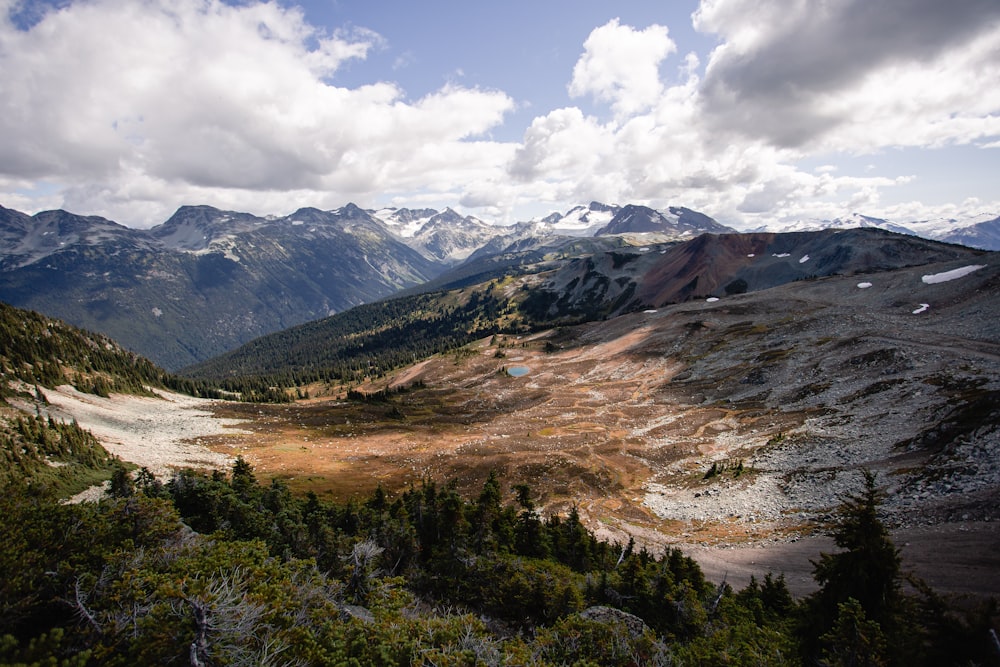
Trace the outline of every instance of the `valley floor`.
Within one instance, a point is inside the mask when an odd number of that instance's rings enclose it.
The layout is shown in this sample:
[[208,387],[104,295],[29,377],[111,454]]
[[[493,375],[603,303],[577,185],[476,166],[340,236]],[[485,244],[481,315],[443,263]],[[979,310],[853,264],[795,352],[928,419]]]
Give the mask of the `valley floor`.
[[[135,465],[147,467],[162,476],[174,469],[186,467],[228,468],[233,459],[219,439],[230,439],[229,451],[247,452],[239,443],[251,432],[249,422],[214,417],[211,410],[220,408],[220,403],[164,392],[159,399],[119,395],[106,399],[63,388],[46,393],[53,417],[74,418],[85,428],[95,433],[110,452]],[[1000,596],[1000,521],[963,521],[893,530],[893,539],[903,554],[904,568],[922,578],[937,590],[960,596]],[[772,539],[749,544],[708,545],[660,535],[659,539],[681,547],[686,553],[697,560],[710,581],[727,581],[737,589],[746,585],[751,575],[760,579],[769,572],[784,572],[791,593],[800,596],[815,590],[810,560],[818,559],[820,553],[837,551],[831,539],[814,534],[792,539]],[[90,499],[99,495],[100,488],[89,492]],[[208,448],[206,438],[213,438],[213,449]],[[655,541],[657,536],[645,533],[645,538]],[[603,531],[608,538],[622,537]]]

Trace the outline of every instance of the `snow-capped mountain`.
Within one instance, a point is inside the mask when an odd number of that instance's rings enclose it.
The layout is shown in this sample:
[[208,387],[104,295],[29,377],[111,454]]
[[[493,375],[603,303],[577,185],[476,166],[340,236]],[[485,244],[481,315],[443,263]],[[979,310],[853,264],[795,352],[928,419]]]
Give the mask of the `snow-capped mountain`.
[[952,218],[943,218],[906,223],[906,226],[918,234],[927,238],[965,245],[972,247],[989,250],[1000,250],[1000,217],[992,213],[988,213],[969,218],[960,220]]
[[594,236],[602,228],[606,226],[619,211],[622,207],[603,204],[593,200],[588,206],[575,206],[565,213],[555,212],[537,221],[541,223],[554,232],[570,236]]
[[872,227],[944,242],[955,243],[984,250],[1000,250],[1000,217],[992,213],[983,214],[963,219],[950,218],[897,222],[857,213],[831,219],[807,219],[783,222],[774,222],[746,231],[753,232],[769,231],[776,232],[817,231],[824,229],[844,229]]
[[462,261],[492,239],[506,233],[506,228],[489,224],[473,216],[464,216],[449,208],[442,212],[432,209],[387,208],[369,212],[382,222],[407,245],[433,261],[454,264]]
[[420,209],[398,208],[385,208],[371,211],[370,212],[373,216],[380,220],[392,231],[401,238],[413,238],[425,224],[433,217],[439,214],[437,210],[428,208]]
[[[368,212],[351,203],[334,210],[302,208],[289,215],[264,217],[205,206],[183,206],[165,222],[149,230],[132,229],[99,217],[80,216],[61,210],[29,215],[0,207],[0,299],[110,336],[168,368],[179,368],[239,345],[254,337],[387,296],[400,289],[422,285],[457,267],[471,276],[485,266],[495,267],[591,254],[601,249],[643,246],[652,242],[689,240],[708,232],[716,234],[734,231],[703,214],[680,206],[660,210],[638,205],[616,206],[595,202],[541,219],[507,226],[497,225],[447,209],[385,209]],[[860,214],[829,221],[804,221],[780,230],[873,227],[987,249],[1000,249],[1000,217],[984,216],[969,220],[932,220],[901,224]]]
[[134,234],[135,230],[98,216],[77,216],[65,211],[46,211],[32,216],[0,206],[0,271],[11,270],[33,264],[51,255],[71,248],[98,247],[122,249],[144,247],[149,241]]
[[165,222],[150,230],[150,235],[168,248],[181,251],[198,252],[210,252],[220,244],[230,240],[238,234],[249,231],[268,222],[250,214],[219,210],[210,206],[184,206],[179,209]]
[[424,283],[445,268],[402,243],[383,223],[351,203],[333,212],[304,207],[287,216],[266,218],[204,206],[183,206],[167,222],[148,230],[132,229],[101,218],[79,216],[60,210],[31,215],[0,208],[0,300],[59,318],[77,326],[104,333],[169,369],[176,369],[231,349],[258,336],[382,298],[404,288]]
[[651,233],[659,234],[662,240],[683,240],[705,232],[722,233],[735,231],[704,214],[682,207],[670,207],[665,212],[637,205],[617,206],[593,201],[586,205],[575,206],[564,213],[554,212],[542,218],[507,226],[490,224],[472,216],[464,216],[449,208],[442,212],[430,209],[386,208],[368,212],[381,221],[402,241],[429,259],[453,264],[468,258],[513,251],[514,246],[549,244],[554,237],[587,237]]
[[669,207],[665,213],[645,206],[629,205],[620,209],[609,222],[608,224],[597,231],[596,235],[606,235],[630,233],[652,233],[663,234],[677,240],[696,236],[705,233],[722,233],[736,231],[731,228],[721,225],[707,215],[682,207]]
[[488,224],[472,216],[463,216],[448,207],[444,212],[438,213],[430,217],[410,239],[406,240],[408,245],[421,253],[427,258],[453,265],[464,260],[476,250],[493,238],[504,233],[504,228]]

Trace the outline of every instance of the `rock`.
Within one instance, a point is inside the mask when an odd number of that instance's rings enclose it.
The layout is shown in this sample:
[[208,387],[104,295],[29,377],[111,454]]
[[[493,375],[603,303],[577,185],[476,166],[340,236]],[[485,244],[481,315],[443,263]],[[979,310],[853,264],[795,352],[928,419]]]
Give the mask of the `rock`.
[[342,605],[340,608],[341,616],[346,620],[352,618],[358,619],[359,620],[366,624],[373,623],[375,619],[371,611],[364,607],[356,605]]
[[638,637],[645,633],[648,627],[642,619],[634,615],[612,607],[604,606],[593,606],[579,613],[582,618],[605,624],[620,624],[624,626],[633,637]]

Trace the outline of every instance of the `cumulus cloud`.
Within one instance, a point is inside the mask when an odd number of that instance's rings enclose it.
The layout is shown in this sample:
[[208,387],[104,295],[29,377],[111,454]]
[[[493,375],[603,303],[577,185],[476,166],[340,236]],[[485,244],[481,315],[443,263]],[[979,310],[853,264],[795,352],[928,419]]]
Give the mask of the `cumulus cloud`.
[[[336,192],[340,201],[421,182],[423,188],[452,187],[461,180],[456,158],[472,173],[507,160],[511,151],[480,138],[514,106],[505,93],[449,86],[413,102],[395,84],[380,82],[352,89],[336,86],[337,72],[347,60],[362,59],[382,38],[361,28],[327,35],[307,23],[299,10],[271,2],[229,6],[217,0],[91,0],[49,12],[27,30],[17,28],[5,12],[0,28],[0,94],[6,112],[0,115],[0,175],[63,183],[67,200],[125,202],[147,195],[149,204],[169,190],[171,200],[208,192],[215,203],[232,191],[235,199],[268,200],[271,192]],[[164,219],[158,210],[146,223]]]
[[659,66],[665,58],[676,50],[676,45],[669,37],[667,27],[653,25],[641,30],[622,25],[615,19],[592,31],[584,44],[584,53],[575,65],[569,91],[572,96],[593,95],[596,99],[610,103],[619,114],[629,114],[646,109],[653,105],[662,93],[663,87],[659,74]]
[[[994,0],[957,0],[955,4],[924,0],[890,0],[874,3],[858,0],[762,2],[755,0],[704,0],[693,18],[697,29],[717,34],[720,40],[701,74],[696,54],[688,54],[677,68],[683,81],[667,85],[658,70],[674,49],[664,29],[637,30],[614,21],[593,31],[573,73],[570,92],[590,95],[612,107],[610,116],[587,117],[576,108],[560,109],[535,119],[508,168],[542,196],[576,192],[581,184],[616,195],[615,200],[661,205],[678,203],[708,211],[728,223],[748,227],[774,220],[841,215],[847,207],[879,207],[882,192],[908,182],[909,174],[849,174],[828,166],[819,169],[797,165],[812,156],[873,154],[894,147],[916,146],[930,148],[984,141],[1000,133],[1000,6]],[[626,62],[636,65],[636,79],[628,79]],[[621,84],[611,83],[616,74],[624,77]]]
[[[718,39],[712,52],[679,54],[666,25],[629,26],[616,19],[592,30],[567,80],[568,106],[539,110],[517,143],[490,138],[516,107],[507,93],[450,83],[416,100],[389,80],[349,88],[338,81],[344,66],[386,46],[380,35],[360,28],[330,32],[309,25],[301,11],[276,1],[226,4],[221,0],[76,0],[42,13],[34,4],[0,0],[0,196],[3,204],[27,210],[59,206],[143,226],[159,222],[181,203],[204,203],[231,209],[282,213],[303,205],[336,208],[348,201],[437,206],[458,204],[507,217],[524,202],[563,208],[587,201],[689,206],[729,224],[749,227],[777,218],[840,216],[846,206],[881,207],[873,215],[915,210],[916,204],[886,204],[882,194],[905,183],[910,175],[868,171],[858,175],[837,160],[842,156],[874,155],[898,147],[999,146],[1000,126],[1000,4],[994,0],[828,0],[704,0],[693,16],[694,27]],[[11,10],[34,7],[14,24]]]

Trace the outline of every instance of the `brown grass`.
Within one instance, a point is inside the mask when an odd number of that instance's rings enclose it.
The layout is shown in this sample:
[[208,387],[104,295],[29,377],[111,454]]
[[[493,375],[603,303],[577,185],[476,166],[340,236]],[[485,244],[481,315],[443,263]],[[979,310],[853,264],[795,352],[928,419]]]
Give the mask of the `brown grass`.
[[[309,386],[310,399],[279,406],[219,404],[218,415],[246,420],[244,436],[226,436],[225,447],[249,460],[262,478],[281,477],[296,491],[311,491],[339,501],[368,494],[380,483],[390,494],[427,479],[440,483],[455,480],[461,493],[476,495],[490,472],[496,470],[508,484],[529,483],[545,512],[565,512],[575,505],[593,528],[664,535],[685,532],[697,540],[714,541],[717,533],[740,539],[746,528],[724,525],[709,527],[661,520],[642,504],[645,483],[664,474],[664,465],[719,454],[718,434],[763,429],[761,414],[720,407],[673,404],[664,391],[681,366],[671,358],[647,354],[658,343],[645,328],[636,328],[579,349],[571,347],[546,355],[543,336],[501,339],[505,356],[498,359],[488,338],[470,346],[465,353],[439,356],[358,387],[365,392],[423,384],[391,396],[387,402],[346,401],[344,387]],[[523,365],[532,369],[527,376],[514,379],[501,371],[504,366]],[[649,425],[676,410],[677,418],[650,429]],[[689,476],[701,469],[692,463]]]

